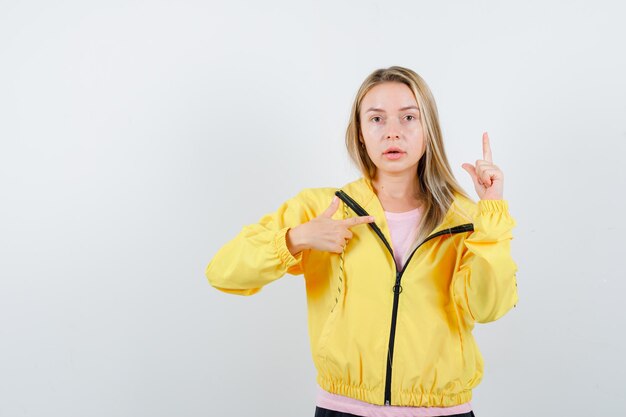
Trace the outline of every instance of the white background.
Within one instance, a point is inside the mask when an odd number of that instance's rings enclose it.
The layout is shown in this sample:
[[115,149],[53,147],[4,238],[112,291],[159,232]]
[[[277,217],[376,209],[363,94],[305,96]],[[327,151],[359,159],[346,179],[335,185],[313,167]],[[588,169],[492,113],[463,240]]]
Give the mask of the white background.
[[343,138],[354,94],[366,75],[377,68],[400,64],[415,70],[428,82],[438,103],[448,157],[460,184],[477,199],[470,178],[460,164],[482,158],[481,133],[490,132],[494,161],[505,173],[505,197],[517,222],[511,249],[518,268],[519,306],[500,320],[474,329],[485,360],[485,376],[472,401],[477,416],[625,415],[624,246],[626,109],[625,8],[620,2],[546,1],[507,2],[323,1],[208,2],[204,1],[0,1],[0,10],[0,416],[313,416],[316,384],[307,331],[304,279],[287,275],[250,298],[224,294],[209,286],[203,271],[214,254],[246,224],[254,222],[305,187],[339,187],[361,175],[348,161]]

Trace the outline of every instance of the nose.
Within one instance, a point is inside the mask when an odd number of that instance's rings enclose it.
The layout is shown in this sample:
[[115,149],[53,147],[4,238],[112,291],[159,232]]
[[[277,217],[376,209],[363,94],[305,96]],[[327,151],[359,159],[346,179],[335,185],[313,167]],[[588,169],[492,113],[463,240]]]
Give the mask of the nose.
[[388,128],[386,134],[386,139],[399,139],[400,135],[400,128],[397,123],[391,122],[387,124]]

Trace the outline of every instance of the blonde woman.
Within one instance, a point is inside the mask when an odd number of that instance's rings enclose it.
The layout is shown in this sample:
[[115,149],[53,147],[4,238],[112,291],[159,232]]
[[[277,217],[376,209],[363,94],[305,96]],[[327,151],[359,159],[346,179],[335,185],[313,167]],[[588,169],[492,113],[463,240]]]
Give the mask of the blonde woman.
[[223,292],[241,295],[254,295],[265,285],[287,274],[304,275],[307,295],[309,335],[319,388],[314,416],[474,416],[471,404],[472,390],[483,378],[483,359],[471,333],[475,323],[486,323],[499,319],[517,303],[516,265],[510,254],[511,231],[516,224],[503,197],[503,173],[493,162],[488,134],[483,134],[481,159],[462,165],[473,181],[479,200],[475,203],[456,182],[446,156],[434,98],[424,80],[411,69],[396,66],[376,70],[366,78],[356,94],[346,134],[347,151],[363,176],[341,187],[305,188],[254,224],[247,225],[215,254],[205,270],[210,284]]

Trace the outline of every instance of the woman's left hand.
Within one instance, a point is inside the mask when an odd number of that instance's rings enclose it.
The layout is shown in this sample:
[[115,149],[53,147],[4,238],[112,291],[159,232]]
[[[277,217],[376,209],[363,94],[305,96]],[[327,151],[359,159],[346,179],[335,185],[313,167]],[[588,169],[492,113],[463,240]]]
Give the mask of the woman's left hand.
[[477,160],[475,166],[468,163],[461,165],[470,175],[474,183],[477,194],[481,200],[499,200],[503,198],[503,173],[492,161],[492,156],[487,132],[484,132],[482,137],[483,151],[483,160]]

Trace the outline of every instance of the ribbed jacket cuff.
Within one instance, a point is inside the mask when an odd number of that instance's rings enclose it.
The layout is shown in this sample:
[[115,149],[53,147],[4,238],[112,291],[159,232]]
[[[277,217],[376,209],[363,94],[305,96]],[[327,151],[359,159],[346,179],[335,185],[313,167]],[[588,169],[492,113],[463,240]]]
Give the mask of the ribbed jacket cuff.
[[507,200],[502,199],[500,200],[479,200],[477,204],[480,211],[482,213],[498,212],[507,211],[509,209]]
[[302,261],[302,250],[294,257],[288,249],[286,239],[286,235],[290,227],[285,227],[277,232],[275,236],[274,243],[277,253],[282,262],[287,269],[298,263]]

